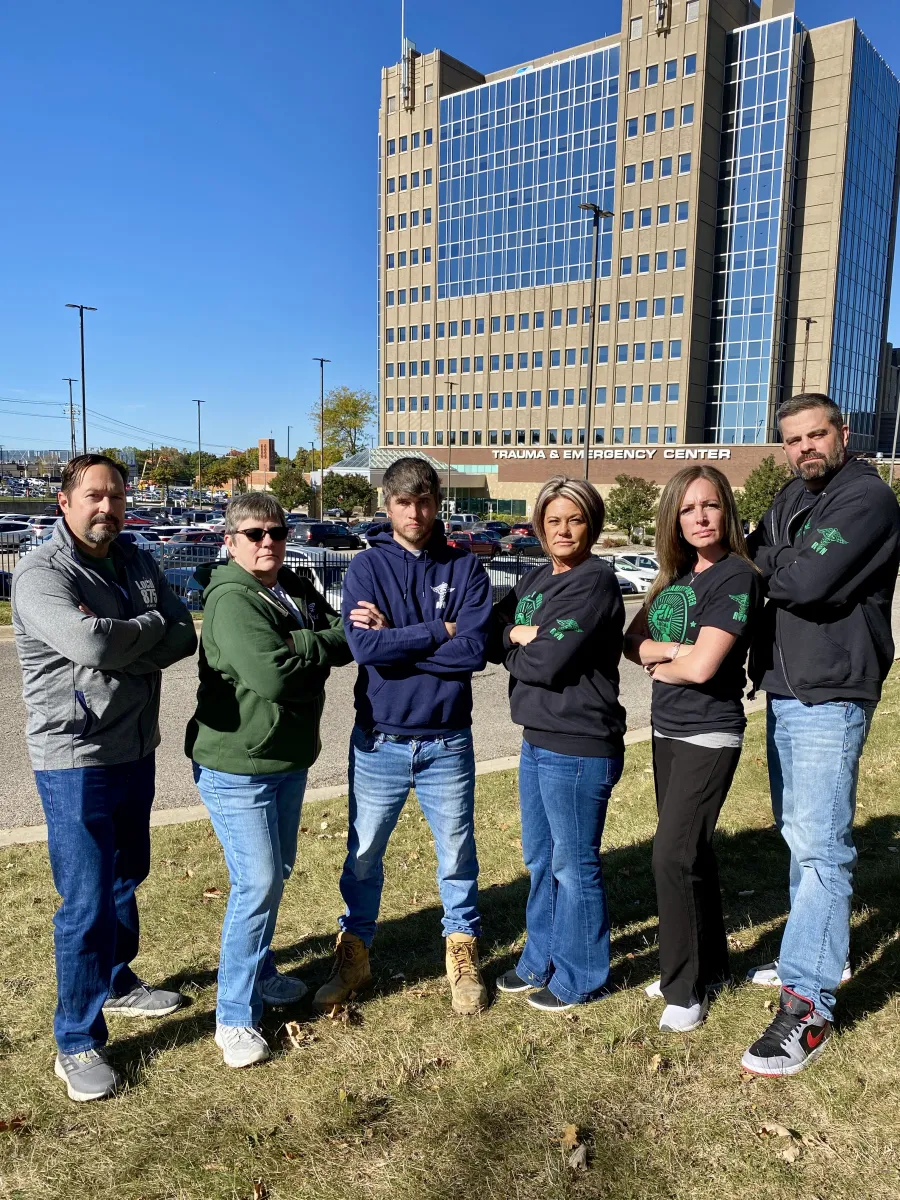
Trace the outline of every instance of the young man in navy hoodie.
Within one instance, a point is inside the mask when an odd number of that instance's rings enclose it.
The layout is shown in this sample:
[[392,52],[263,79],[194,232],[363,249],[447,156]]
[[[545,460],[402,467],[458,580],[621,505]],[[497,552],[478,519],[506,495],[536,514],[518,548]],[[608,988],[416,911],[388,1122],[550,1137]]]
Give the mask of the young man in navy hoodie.
[[452,1009],[463,1016],[479,1013],[488,1005],[478,957],[477,860],[474,833],[475,766],[471,732],[471,673],[484,668],[492,599],[488,577],[474,554],[448,547],[438,516],[441,489],[436,471],[424,459],[402,458],[385,471],[382,487],[390,525],[369,536],[370,550],[354,557],[344,580],[342,610],[348,641],[359,670],[355,693],[356,721],[350,744],[348,851],[339,886],[347,909],[341,918],[333,974],[315,995],[315,1007],[328,1012],[371,983],[369,949],[375,933],[384,879],[382,858],[412,786],[435,839]]
[[777,411],[785,453],[795,477],[781,489],[747,546],[767,585],[768,603],[751,654],[750,678],[767,693],[767,752],[774,816],[790,851],[790,910],[777,961],[750,973],[751,980],[781,986],[780,1007],[768,1028],[743,1056],[742,1067],[759,1075],[794,1075],[820,1055],[831,1033],[836,990],[847,970],[855,850],[852,835],[859,761],[882,686],[892,662],[891,607],[900,559],[900,506],[871,464],[846,452],[849,430],[836,403],[823,394],[802,394],[785,401]]

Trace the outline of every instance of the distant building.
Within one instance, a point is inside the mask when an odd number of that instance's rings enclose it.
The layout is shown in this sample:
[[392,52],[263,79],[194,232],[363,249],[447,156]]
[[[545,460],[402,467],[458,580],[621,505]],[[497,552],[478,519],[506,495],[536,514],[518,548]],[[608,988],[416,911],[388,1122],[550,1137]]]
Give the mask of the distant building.
[[886,342],[881,379],[878,419],[878,452],[891,457],[895,451],[894,441],[897,430],[897,413],[900,402],[900,347],[895,347]]

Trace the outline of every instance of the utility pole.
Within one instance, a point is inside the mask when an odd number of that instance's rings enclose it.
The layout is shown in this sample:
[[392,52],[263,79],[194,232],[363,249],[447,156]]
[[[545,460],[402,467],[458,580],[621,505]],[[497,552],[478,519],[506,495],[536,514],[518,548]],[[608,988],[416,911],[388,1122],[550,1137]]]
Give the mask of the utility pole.
[[202,512],[202,485],[201,480],[202,476],[201,457],[201,404],[206,401],[198,400],[192,401],[197,404],[198,440],[198,463],[197,480],[198,505]]
[[66,304],[66,307],[79,309],[81,366],[82,374],[81,379],[82,401],[82,453],[87,453],[86,395],[85,372],[84,323],[84,311],[97,311],[96,307],[78,304]]
[[[314,441],[311,441],[310,472],[311,477],[310,482],[312,488],[315,489],[314,476],[314,465],[315,445]],[[320,503],[320,518],[323,514]]]
[[806,327],[805,334],[803,368],[801,380],[801,394],[806,392],[806,386],[808,359],[810,328],[812,324],[818,323],[816,320],[810,317],[803,318]]
[[289,463],[290,463],[290,436],[292,427],[289,424],[287,427],[287,449],[286,456]]
[[592,419],[594,396],[594,385],[596,328],[598,319],[597,297],[598,291],[598,266],[600,218],[611,218],[614,213],[602,209],[594,203],[581,203],[579,209],[592,213],[593,235],[591,318],[590,325],[587,403],[585,426],[584,471],[583,476],[586,482],[589,477],[589,465],[591,449]]
[[68,383],[69,387],[69,406],[70,428],[71,451],[73,459],[76,455],[75,412],[73,402],[72,384],[79,380],[68,377],[63,377],[63,381]]
[[453,391],[455,384],[451,381],[449,384],[450,393],[448,399],[448,447],[447,470],[447,513],[448,523],[451,513],[451,473],[452,451],[452,422],[453,400],[454,400]]
[[320,472],[320,519],[324,519],[324,366],[326,362],[330,363],[332,361],[322,357],[314,357],[313,361],[319,362],[320,366],[320,445],[321,449]]

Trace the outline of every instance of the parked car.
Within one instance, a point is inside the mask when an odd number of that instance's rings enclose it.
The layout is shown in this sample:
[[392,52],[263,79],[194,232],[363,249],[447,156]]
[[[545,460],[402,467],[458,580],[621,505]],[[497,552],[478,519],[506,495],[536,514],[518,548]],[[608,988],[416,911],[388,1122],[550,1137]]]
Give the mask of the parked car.
[[12,573],[3,569],[0,573],[0,599],[10,599],[11,593]]
[[180,524],[161,524],[153,525],[152,530],[157,536],[161,542],[166,543],[172,538],[178,534],[188,530],[188,527]]
[[504,554],[527,555],[543,555],[544,552],[539,539],[535,536],[518,533],[512,533],[500,539],[500,544]]
[[327,549],[315,547],[297,548],[293,545],[288,545],[285,557],[285,565],[298,574],[309,579],[335,610],[340,611],[342,599],[342,587],[345,574],[352,557],[347,554],[339,554]]
[[648,590],[657,575],[658,570],[645,570],[635,565],[627,558],[623,556],[615,556],[611,562],[618,574],[623,574],[634,582],[637,590],[642,592]]
[[511,531],[510,525],[506,522],[494,519],[478,522],[473,527],[472,532],[496,532],[499,537],[508,535]]
[[141,529],[134,527],[123,529],[117,536],[116,541],[130,543],[141,549],[147,550],[152,552],[154,545],[160,545],[158,538],[154,540]]
[[323,548],[336,548],[360,549],[363,544],[359,536],[345,525],[336,522],[332,523],[317,523],[311,524],[301,524],[295,530],[293,538],[293,544]]
[[30,523],[9,521],[0,525],[0,547],[7,548],[20,547],[22,543],[30,543],[36,538]]
[[184,530],[170,538],[162,550],[164,564],[168,568],[183,566],[194,566],[217,558],[224,544],[224,538],[219,534],[207,530]]
[[38,537],[46,530],[52,528],[60,518],[56,515],[51,516],[45,515],[33,517],[30,522],[33,536]]
[[509,530],[510,534],[520,534],[528,536],[534,536],[534,528],[532,523],[524,521],[516,521],[511,526]]
[[659,572],[659,561],[656,553],[630,552],[616,556],[617,560],[629,563],[640,570],[652,572],[655,574]]
[[193,608],[199,608],[203,590],[204,590],[195,577],[194,568],[181,566],[166,569],[163,573],[167,581],[175,594],[186,601]]
[[384,527],[385,522],[380,520],[369,520],[363,521],[352,527],[353,532],[363,539],[367,538],[370,531],[378,531]]
[[452,531],[447,538],[447,545],[469,551],[481,558],[492,558],[499,551],[498,544],[490,538],[482,534],[463,531]]

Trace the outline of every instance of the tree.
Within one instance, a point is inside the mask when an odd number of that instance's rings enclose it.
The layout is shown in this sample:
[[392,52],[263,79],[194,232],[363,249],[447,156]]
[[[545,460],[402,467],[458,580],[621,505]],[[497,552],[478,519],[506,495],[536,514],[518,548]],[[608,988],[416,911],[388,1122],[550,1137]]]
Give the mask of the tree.
[[900,472],[895,466],[894,476],[893,481],[890,481],[890,465],[887,463],[879,463],[877,468],[879,475],[883,481],[889,482],[896,497],[900,500]]
[[312,496],[312,490],[303,473],[296,467],[283,460],[278,472],[270,481],[269,486],[272,493],[285,509],[289,511],[302,504],[309,504]]
[[606,512],[609,519],[616,527],[627,532],[630,539],[635,528],[646,525],[654,516],[660,492],[659,487],[651,481],[624,474],[616,475],[616,486],[610,492],[606,501]]
[[203,467],[203,484],[210,488],[222,488],[229,484],[234,476],[233,459],[227,456],[217,458],[210,463],[205,463]]
[[355,507],[362,507],[364,515],[370,515],[374,510],[376,493],[365,476],[355,474],[347,475],[332,474],[325,475],[323,487],[325,508],[340,508],[344,515],[350,515]]
[[231,468],[231,477],[234,482],[234,493],[243,495],[247,490],[247,481],[251,473],[258,468],[258,451],[255,464],[250,451],[245,451],[239,454],[226,456]]
[[777,464],[774,457],[770,454],[747,476],[742,492],[736,497],[740,518],[756,526],[768,510],[774,497],[790,476],[790,472],[786,464]]
[[[324,408],[324,434],[326,466],[357,452],[365,446],[367,438],[367,430],[377,417],[377,403],[374,394],[365,390],[355,391],[345,387],[337,387],[326,393]],[[307,414],[320,442],[322,437],[322,424],[319,406],[315,405]]]

